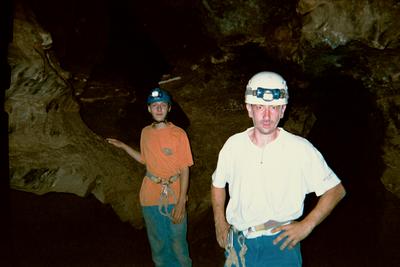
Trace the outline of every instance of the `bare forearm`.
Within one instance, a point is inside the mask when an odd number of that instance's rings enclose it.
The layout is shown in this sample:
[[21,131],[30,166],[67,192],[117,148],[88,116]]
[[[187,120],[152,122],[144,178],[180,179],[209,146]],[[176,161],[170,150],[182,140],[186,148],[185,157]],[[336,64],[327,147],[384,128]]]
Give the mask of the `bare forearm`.
[[211,189],[211,198],[213,211],[215,223],[219,223],[224,222],[226,223],[225,212],[225,205],[226,195],[225,188],[220,188],[214,187],[212,184]]
[[342,184],[338,184],[323,194],[318,201],[318,202],[314,209],[307,215],[303,221],[312,229],[316,227],[319,224],[331,213],[334,208],[345,195],[346,193],[344,188]]
[[178,200],[178,202],[182,202],[185,203],[187,199],[187,196],[189,184],[189,167],[184,167],[186,168],[182,168],[180,174],[180,194]]
[[141,154],[140,152],[127,145],[126,144],[123,148],[126,152],[129,155],[133,158],[140,163],[142,163],[143,165]]
[[106,138],[107,142],[113,145],[118,148],[122,149],[129,155],[137,161],[142,164],[144,164],[142,160],[141,153],[138,151],[129,146],[123,142],[119,140],[112,138]]
[[189,167],[185,167],[180,170],[180,192],[178,197],[177,202],[173,210],[172,211],[173,222],[176,223],[181,223],[185,215],[188,188],[189,186]]
[[226,195],[225,188],[217,188],[211,185],[211,196],[212,204],[214,215],[216,238],[218,243],[221,248],[225,248],[227,244],[227,238],[230,225],[228,223],[225,216],[225,203]]
[[323,194],[319,199],[317,204],[309,214],[303,220],[299,222],[293,221],[292,223],[274,228],[272,231],[274,233],[281,232],[276,239],[275,237],[274,242],[275,245],[285,238],[284,242],[280,245],[280,249],[283,250],[287,247],[292,248],[296,246],[296,244],[308,236],[316,226],[320,223],[327,217],[342,198],[344,197],[345,193],[344,187],[340,183]]

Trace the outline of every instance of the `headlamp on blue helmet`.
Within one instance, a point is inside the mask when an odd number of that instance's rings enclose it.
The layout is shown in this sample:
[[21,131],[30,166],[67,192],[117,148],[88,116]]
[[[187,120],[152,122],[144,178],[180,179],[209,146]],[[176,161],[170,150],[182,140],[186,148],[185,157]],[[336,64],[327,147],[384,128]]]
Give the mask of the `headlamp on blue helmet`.
[[171,104],[171,98],[169,94],[165,91],[159,88],[154,88],[150,93],[147,99],[147,104],[149,105],[156,102],[164,102],[169,104],[170,106]]

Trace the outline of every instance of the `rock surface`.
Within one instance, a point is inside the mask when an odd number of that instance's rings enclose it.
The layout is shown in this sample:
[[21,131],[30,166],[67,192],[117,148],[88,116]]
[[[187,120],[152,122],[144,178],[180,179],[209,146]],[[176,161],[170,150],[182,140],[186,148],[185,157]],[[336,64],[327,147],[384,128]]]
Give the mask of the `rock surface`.
[[83,122],[79,114],[79,106],[73,95],[71,86],[68,81],[68,72],[61,69],[56,58],[52,56],[52,36],[37,24],[34,16],[22,6],[17,6],[14,22],[14,38],[9,50],[9,63],[12,69],[11,86],[6,92],[6,101],[5,106],[10,118],[9,131],[10,184],[12,188],[39,194],[44,194],[48,192],[61,192],[72,193],[82,197],[93,194],[104,204],[110,204],[123,221],[128,221],[139,228],[142,224],[139,207],[137,202],[140,179],[144,169],[105,142],[103,138],[93,133]]
[[[190,7],[200,10],[203,28],[198,31],[216,43],[209,45],[198,44],[198,54],[174,48],[183,46],[178,38],[165,43],[165,33],[152,32],[152,38],[165,45],[164,51],[172,51],[168,59],[174,67],[161,85],[171,92],[177,105],[172,108],[185,115],[184,124],[191,142],[195,165],[191,170],[191,184],[188,208],[194,219],[201,219],[210,207],[209,191],[211,174],[215,167],[218,153],[227,137],[251,125],[243,108],[243,90],[249,77],[261,69],[273,69],[283,74],[288,80],[291,99],[289,116],[284,122],[284,127],[303,136],[315,135],[317,126],[339,113],[346,118],[354,116],[354,124],[344,126],[365,129],[358,135],[343,135],[350,140],[337,139],[344,146],[366,138],[365,143],[377,148],[378,158],[363,152],[355,153],[351,163],[361,169],[376,172],[386,189],[400,197],[400,137],[399,133],[400,81],[399,25],[400,5],[395,1],[286,1],[280,2],[255,0],[226,2],[207,0],[178,2],[168,7],[178,11]],[[14,39],[9,51],[9,62],[12,68],[12,86],[6,93],[5,107],[10,117],[9,133],[10,145],[11,188],[41,194],[52,192],[69,192],[83,197],[93,193],[102,203],[111,205],[122,220],[140,228],[142,224],[137,199],[144,168],[130,159],[122,152],[105,143],[103,138],[112,135],[122,138],[123,132],[112,127],[119,127],[118,118],[133,126],[128,130],[133,136],[127,141],[136,146],[146,111],[136,112],[142,108],[143,94],[139,88],[129,88],[122,84],[105,84],[90,77],[87,65],[80,77],[62,69],[53,47],[52,36],[39,25],[34,15],[24,5],[17,5],[14,23]],[[339,83],[333,87],[335,76],[353,80],[354,84]],[[313,86],[313,81],[319,77],[334,77]],[[153,10],[145,5],[142,11],[143,18]],[[351,111],[366,113],[361,115],[343,111],[346,107]],[[97,104],[96,112],[91,113],[87,110]],[[377,166],[360,166],[365,162],[371,162]],[[136,107],[133,113],[126,110],[128,106]],[[154,23],[149,22],[148,27],[156,30]],[[354,89],[359,83],[361,92]],[[190,47],[191,51],[196,51],[196,47]],[[358,106],[366,109],[357,111]]]

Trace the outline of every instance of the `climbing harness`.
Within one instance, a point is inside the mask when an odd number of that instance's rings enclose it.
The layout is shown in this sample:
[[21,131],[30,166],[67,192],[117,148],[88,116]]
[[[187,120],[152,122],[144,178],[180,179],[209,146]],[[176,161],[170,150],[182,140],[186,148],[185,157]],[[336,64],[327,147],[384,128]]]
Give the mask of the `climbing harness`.
[[171,189],[170,185],[174,182],[179,178],[179,174],[172,176],[167,179],[163,179],[154,175],[148,171],[147,170],[146,175],[151,181],[152,181],[157,184],[161,184],[162,188],[159,201],[159,211],[162,215],[172,219],[171,213],[168,210],[168,206],[169,204],[168,199],[170,195],[173,197],[173,203],[176,203],[176,197],[173,190]]
[[245,255],[247,251],[247,247],[245,243],[245,237],[242,231],[238,231],[232,226],[231,226],[228,231],[228,236],[227,245],[225,249],[226,255],[225,267],[229,267],[234,266],[239,267],[239,260],[238,256],[234,247],[234,235],[237,234],[237,240],[240,247],[239,255],[241,264],[242,267],[245,267]]
[[[234,266],[239,266],[239,259],[242,267],[245,267],[245,255],[247,251],[247,247],[245,243],[246,238],[252,233],[260,231],[269,231],[279,226],[287,224],[291,222],[291,220],[281,222],[273,220],[270,220],[265,223],[258,225],[250,227],[242,231],[237,230],[232,224],[228,232],[228,236],[227,245],[225,249],[226,253],[226,257],[225,266],[229,267]],[[239,258],[238,258],[236,251],[233,244],[234,240],[235,233],[237,236],[237,241],[240,247]]]

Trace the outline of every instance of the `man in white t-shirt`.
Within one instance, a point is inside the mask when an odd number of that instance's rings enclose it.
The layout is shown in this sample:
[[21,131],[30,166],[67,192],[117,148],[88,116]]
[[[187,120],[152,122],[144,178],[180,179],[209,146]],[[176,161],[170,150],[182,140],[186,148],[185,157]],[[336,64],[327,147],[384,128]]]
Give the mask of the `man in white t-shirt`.
[[[217,240],[220,246],[226,249],[226,266],[301,266],[302,262],[300,247],[300,241],[307,237],[316,226],[326,218],[345,194],[345,190],[336,174],[331,170],[318,150],[308,140],[285,131],[277,125],[283,116],[288,102],[288,90],[285,80],[277,73],[264,71],[256,74],[249,80],[245,94],[246,108],[254,126],[229,138],[224,145],[219,154],[217,166],[212,176],[211,194]],[[319,198],[316,206],[300,221],[295,221],[302,216],[305,196],[313,191]],[[226,183],[229,189],[229,200],[225,213]]]

